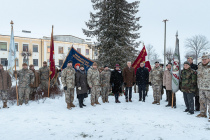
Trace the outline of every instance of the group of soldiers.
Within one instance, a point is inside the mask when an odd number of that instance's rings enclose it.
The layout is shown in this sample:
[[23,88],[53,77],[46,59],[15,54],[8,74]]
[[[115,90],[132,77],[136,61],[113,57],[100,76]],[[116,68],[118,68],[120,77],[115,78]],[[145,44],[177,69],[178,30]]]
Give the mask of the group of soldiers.
[[[26,106],[28,103],[29,99],[33,100],[37,94],[38,89],[38,87],[41,91],[46,92],[48,91],[48,87],[52,84],[49,83],[49,78],[51,74],[49,67],[47,67],[47,63],[45,60],[43,63],[43,67],[40,68],[38,72],[34,69],[34,65],[30,65],[28,70],[28,65],[25,63],[22,64],[22,69],[18,71],[14,71],[13,75],[18,81],[18,104],[21,105],[25,102]],[[11,76],[7,70],[6,72],[3,68],[3,65],[0,64],[0,94],[1,98],[3,101],[3,108],[7,108],[7,104],[8,96],[7,94],[8,92],[11,88],[12,84],[12,80]]]
[[[142,62],[136,72],[132,66],[130,61],[127,62],[127,66],[121,71],[120,65],[116,64],[115,68],[112,72],[107,65],[102,69],[98,69],[98,65],[95,61],[86,73],[82,64],[76,72],[72,65],[72,61],[68,61],[67,67],[62,71],[61,78],[65,94],[65,100],[67,104],[67,108],[70,109],[76,106],[73,104],[74,100],[74,90],[76,86],[77,96],[81,108],[84,106],[83,101],[90,90],[91,96],[91,106],[100,105],[98,100],[101,94],[103,103],[109,102],[108,97],[111,90],[115,97],[115,102],[120,104],[119,97],[119,93],[120,95],[125,88],[125,102],[132,102],[132,88],[134,85],[138,85],[139,101],[145,102],[145,97],[147,93],[148,86],[151,85],[153,89],[153,93],[154,101],[151,103],[159,105],[162,98],[163,89],[165,89],[168,103],[166,107],[172,106],[176,109],[176,97],[175,93],[172,93],[172,75],[171,70],[172,64],[170,63],[166,64],[167,69],[165,70],[160,66],[159,62],[155,62],[155,67],[149,72]],[[179,88],[183,93],[186,110],[183,112],[188,112],[188,114],[194,114],[194,103],[195,105],[195,110],[201,113],[196,117],[207,117],[207,106],[209,106],[209,116],[210,114],[210,61],[209,56],[203,55],[202,58],[202,62],[198,66],[193,63],[193,58],[190,56],[184,64],[183,70],[181,70]],[[38,87],[44,91],[47,91],[50,85],[49,80],[51,73],[46,61],[44,61],[42,66],[37,73],[31,64],[28,70],[28,64],[24,63],[22,69],[14,72],[13,76],[18,79],[18,97],[19,105],[23,105],[24,100],[27,105],[30,98],[33,99]],[[0,95],[3,102],[3,108],[7,108],[7,92],[12,86],[11,78],[8,72],[4,70],[2,65],[0,65]],[[57,75],[61,70],[56,70]],[[195,104],[194,101],[194,96],[195,98]]]
[[[183,93],[184,100],[186,107],[185,112],[190,115],[194,114],[194,111],[200,111],[200,114],[197,115],[197,117],[202,117],[207,118],[207,106],[209,107],[208,112],[210,117],[210,60],[209,56],[205,55],[202,56],[202,61],[198,66],[194,64],[193,63],[193,59],[194,58],[190,57],[184,63],[183,69],[181,70],[179,88]],[[172,64],[170,63],[167,64],[167,70],[163,71],[163,69],[159,66],[159,62],[155,62],[155,67],[150,71],[149,80],[149,84],[152,85],[153,90],[154,102],[151,104],[155,104],[160,105],[161,93],[162,88],[165,88],[168,101],[168,103],[165,107],[171,107],[173,102],[173,107],[176,108],[176,97],[175,93],[172,93],[172,77],[171,68]],[[209,120],[210,122],[210,118],[209,116]],[[195,97],[195,102],[194,100]]]

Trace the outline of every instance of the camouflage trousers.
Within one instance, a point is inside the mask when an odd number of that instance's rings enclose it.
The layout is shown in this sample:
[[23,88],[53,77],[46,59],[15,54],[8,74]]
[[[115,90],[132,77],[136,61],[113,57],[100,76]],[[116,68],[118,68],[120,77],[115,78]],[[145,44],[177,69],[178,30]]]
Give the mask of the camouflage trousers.
[[102,94],[102,99],[104,100],[108,100],[109,92],[109,87],[102,87],[101,96]]
[[153,91],[153,93],[154,101],[159,102],[160,102],[161,96],[162,85],[152,85]]
[[206,115],[207,106],[208,104],[208,112],[210,116],[210,90],[199,90],[199,94],[200,100],[199,99],[200,103],[200,113],[204,115]]
[[0,98],[1,98],[3,102],[7,102],[7,91],[5,90],[0,90]]
[[43,90],[48,90],[48,88],[49,80],[41,80],[40,88]]
[[31,88],[29,98],[30,100],[34,100],[36,92],[37,92],[37,88]]
[[100,95],[101,87],[99,86],[93,86],[91,89],[91,103],[96,103],[94,102],[98,101],[98,99]]
[[67,88],[67,90],[65,90],[65,99],[66,103],[73,103],[74,99],[74,88]]
[[27,104],[29,100],[30,90],[31,90],[30,87],[22,88],[23,87],[19,88],[18,89],[19,103],[19,104],[23,104],[23,100],[25,99],[25,104]]

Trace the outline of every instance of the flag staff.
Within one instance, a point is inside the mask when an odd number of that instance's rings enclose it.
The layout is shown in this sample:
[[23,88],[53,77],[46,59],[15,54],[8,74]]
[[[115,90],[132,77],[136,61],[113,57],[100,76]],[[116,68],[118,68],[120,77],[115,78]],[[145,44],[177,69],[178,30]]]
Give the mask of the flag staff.
[[164,71],[166,67],[166,23],[168,20],[166,19],[162,21],[165,23],[164,39]]

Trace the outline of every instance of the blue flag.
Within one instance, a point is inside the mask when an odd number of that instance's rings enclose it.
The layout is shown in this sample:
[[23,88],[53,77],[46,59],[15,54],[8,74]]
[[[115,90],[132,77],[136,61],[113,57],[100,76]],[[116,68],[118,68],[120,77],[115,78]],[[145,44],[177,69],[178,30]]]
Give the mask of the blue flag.
[[9,75],[13,75],[13,69],[15,66],[16,52],[15,44],[14,40],[13,25],[12,23],[11,35],[10,38],[10,45],[9,49],[8,62],[8,72],[11,74]]
[[67,66],[68,61],[72,61],[73,65],[72,66],[76,69],[74,70],[78,70],[80,65],[82,64],[84,65],[84,69],[87,71],[94,62],[91,60],[87,58],[80,53],[72,46],[67,56],[66,57],[65,62],[64,60],[62,67],[61,65],[61,69],[65,69]]

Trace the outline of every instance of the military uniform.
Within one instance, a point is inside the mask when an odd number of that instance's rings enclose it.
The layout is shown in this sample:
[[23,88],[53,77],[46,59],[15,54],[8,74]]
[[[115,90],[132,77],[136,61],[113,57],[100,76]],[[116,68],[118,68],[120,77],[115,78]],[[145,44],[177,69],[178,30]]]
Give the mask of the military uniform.
[[185,104],[187,108],[185,111],[185,112],[189,112],[190,114],[194,114],[194,101],[193,99],[196,88],[197,82],[197,76],[196,71],[192,70],[194,69],[189,68],[187,69],[183,69],[181,72],[181,81],[180,86],[182,93],[183,91]]
[[101,80],[102,94],[102,98],[103,102],[108,102],[108,98],[110,86],[110,80],[111,74],[110,70],[103,70],[100,75]]
[[7,106],[7,97],[8,99],[7,90],[8,90],[10,89],[12,85],[11,78],[11,77],[8,72],[3,69],[3,65],[0,64],[0,67],[2,67],[2,69],[0,69],[0,98],[2,99],[3,103],[3,108],[6,108]]
[[[31,70],[27,69],[23,69],[25,68],[21,69],[23,70],[17,71],[17,78],[19,79],[18,86],[18,92],[19,100],[19,104],[22,105],[23,101],[24,100],[25,100],[25,104],[27,104],[29,99],[30,91],[31,90],[30,86],[32,86],[34,82],[34,74]],[[15,77],[15,72],[14,75]]]
[[[207,104],[209,108],[208,109],[209,117],[210,115],[210,63],[209,61],[207,65],[200,64],[198,67],[197,73],[198,72],[197,78],[197,82],[199,90],[200,102],[200,115],[205,116],[206,116]],[[204,59],[208,59],[208,57],[206,56],[201,57]]]
[[71,66],[67,66],[62,72],[61,76],[61,80],[65,91],[65,100],[68,106],[69,103],[70,105],[70,107],[75,107],[75,105],[73,103],[74,99],[74,95],[75,81],[75,73],[76,75],[75,69]]
[[92,67],[90,67],[87,73],[87,79],[89,87],[91,87],[91,105],[92,105],[96,104],[94,103],[99,104],[98,99],[100,95],[101,87],[100,78],[100,74],[98,70],[99,69],[95,69]]
[[40,83],[40,88],[45,91],[49,90],[48,89],[49,82],[50,70],[47,66],[44,66],[39,69]]
[[29,96],[30,100],[34,100],[35,98],[35,94],[37,94],[37,88],[39,87],[40,79],[39,73],[34,69],[31,69],[31,68],[35,66],[33,65],[31,65],[29,66],[31,71],[34,73],[34,82],[32,86],[31,85],[31,89],[30,98]]
[[156,104],[160,104],[161,94],[162,87],[163,81],[163,69],[160,67],[156,67],[154,68],[150,71],[149,78],[149,82],[152,84],[153,92],[154,101],[153,104],[158,103]]

